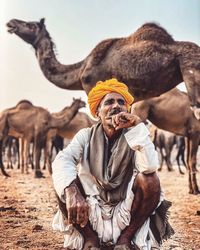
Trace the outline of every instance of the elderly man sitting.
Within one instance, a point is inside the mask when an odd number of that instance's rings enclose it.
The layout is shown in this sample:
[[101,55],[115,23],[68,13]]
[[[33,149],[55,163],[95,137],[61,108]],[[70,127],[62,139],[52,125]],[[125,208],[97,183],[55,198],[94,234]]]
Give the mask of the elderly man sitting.
[[167,238],[174,232],[168,223],[166,214],[170,204],[163,197],[156,171],[158,167],[158,158],[154,146],[149,137],[149,132],[138,116],[129,113],[130,107],[134,100],[133,96],[129,93],[126,85],[113,78],[104,82],[98,82],[88,95],[88,102],[92,115],[98,118],[99,122],[91,128],[86,128],[79,131],[68,146],[58,154],[53,164],[53,183],[58,196],[60,209],[54,217],[53,228],[64,232],[65,241],[63,246],[69,249],[87,249],[94,250],[101,249],[101,245],[113,245],[114,250],[143,249],[159,249],[162,240]]

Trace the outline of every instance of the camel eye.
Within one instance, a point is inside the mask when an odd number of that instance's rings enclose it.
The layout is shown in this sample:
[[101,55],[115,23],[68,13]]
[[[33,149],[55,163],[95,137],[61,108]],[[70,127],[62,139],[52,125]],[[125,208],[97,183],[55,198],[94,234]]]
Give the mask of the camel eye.
[[32,31],[36,30],[35,29],[35,25],[33,24],[27,24],[28,28]]

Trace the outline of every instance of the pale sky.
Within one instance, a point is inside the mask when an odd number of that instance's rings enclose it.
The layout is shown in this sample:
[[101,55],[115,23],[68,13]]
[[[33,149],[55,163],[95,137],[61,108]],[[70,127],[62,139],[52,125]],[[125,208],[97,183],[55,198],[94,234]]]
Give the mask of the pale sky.
[[27,21],[39,21],[40,18],[45,17],[47,29],[56,45],[57,57],[60,62],[64,64],[71,64],[79,61],[85,58],[94,47],[105,38],[128,36],[146,22],[156,22],[163,26],[173,37],[175,40],[190,41],[200,44],[200,0],[86,0],[0,0],[0,39],[1,43],[0,50],[0,111],[6,108],[16,105],[19,100],[26,99],[32,101],[34,105],[43,107],[48,109],[52,112],[61,110],[62,108],[71,104],[73,97],[82,97],[83,100],[87,100],[86,94],[82,91],[72,91],[61,89],[55,86],[44,77],[41,71],[34,53],[34,49],[15,35],[9,34],[5,25],[11,19],[15,18]]

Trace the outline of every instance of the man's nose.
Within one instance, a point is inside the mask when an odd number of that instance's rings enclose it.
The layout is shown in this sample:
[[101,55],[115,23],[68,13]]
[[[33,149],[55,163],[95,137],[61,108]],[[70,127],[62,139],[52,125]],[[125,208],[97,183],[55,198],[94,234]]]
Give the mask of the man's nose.
[[116,100],[113,104],[113,108],[120,107],[120,105]]

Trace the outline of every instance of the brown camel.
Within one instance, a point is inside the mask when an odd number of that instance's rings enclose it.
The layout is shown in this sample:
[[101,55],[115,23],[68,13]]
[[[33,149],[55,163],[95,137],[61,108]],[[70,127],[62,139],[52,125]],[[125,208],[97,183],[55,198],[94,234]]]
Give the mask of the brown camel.
[[142,26],[135,32],[128,37],[109,39],[103,41],[98,44],[85,59],[77,63],[69,65],[63,65],[57,61],[54,51],[54,45],[46,28],[43,19],[38,22],[29,22],[13,19],[7,23],[8,31],[14,33],[26,42],[33,46],[42,71],[46,78],[58,87],[66,89],[77,90],[83,89],[88,93],[91,88],[100,80],[105,80],[114,77],[126,83],[135,98],[135,102],[144,99],[157,96],[173,88],[180,83],[184,81],[187,87],[190,102],[198,119],[200,118],[199,108],[200,104],[200,47],[192,42],[188,42],[176,41],[169,35],[165,29],[154,23],[147,23]]
[[196,158],[198,147],[200,135],[200,121],[196,119],[190,107],[189,100],[187,94],[182,92],[175,88],[159,96],[138,102],[132,105],[132,111],[139,115],[144,122],[147,119],[151,121],[157,127],[174,133],[180,135],[187,137],[187,164],[189,171],[189,193],[196,194],[200,193],[197,183],[196,176]]
[[160,166],[158,170],[161,171],[163,166],[163,162],[165,161],[168,169],[170,171],[174,170],[173,169],[171,161],[171,153],[173,148],[176,143],[176,138],[175,134],[168,131],[156,128],[155,133],[154,139],[153,141],[156,148],[157,149],[159,149],[161,157]]
[[160,129],[156,127],[155,128],[155,132],[153,140],[156,149],[159,149],[160,155],[160,166],[158,170],[161,171],[163,166],[163,163],[165,160],[168,170],[171,171],[173,170],[171,159],[171,154],[174,147],[178,148],[177,149],[176,159],[178,166],[178,167],[180,174],[184,174],[184,173],[181,168],[180,163],[180,157],[182,161],[184,166],[186,167],[186,164],[184,158],[184,149],[182,143],[182,139],[184,143],[184,137],[182,136],[175,135],[175,134],[165,130]]
[[[63,124],[63,127],[61,127],[57,129],[53,129],[49,130],[47,136],[47,140],[45,152],[45,164],[50,168],[51,163],[51,159],[53,142],[56,138],[57,135],[60,138],[58,139],[64,138],[70,140],[74,137],[74,136],[80,129],[90,127],[96,123],[96,121],[90,118],[86,113],[82,112],[77,112],[77,113],[74,117],[69,123]],[[67,107],[62,110],[62,111],[54,113],[53,114],[53,115],[58,116],[62,115],[64,111],[70,107]],[[63,148],[59,148],[60,151]]]
[[[39,107],[34,106],[30,103],[24,101],[19,103],[16,107],[8,109],[2,112],[2,122],[0,118],[1,127],[0,128],[0,141],[2,141],[5,136],[10,135],[20,138],[22,138],[23,154],[27,160],[30,142],[33,140],[34,144],[33,156],[33,160],[35,167],[35,177],[42,177],[42,173],[40,169],[41,146],[45,141],[48,130],[54,128],[60,128],[74,117],[80,108],[85,106],[85,102],[81,101],[80,99],[76,99],[69,108],[64,111],[61,116],[55,116],[50,114],[45,108]],[[2,159],[2,148],[0,148],[0,162],[3,166]],[[24,167],[22,165],[22,171],[24,171]],[[27,161],[26,166],[27,168]]]

